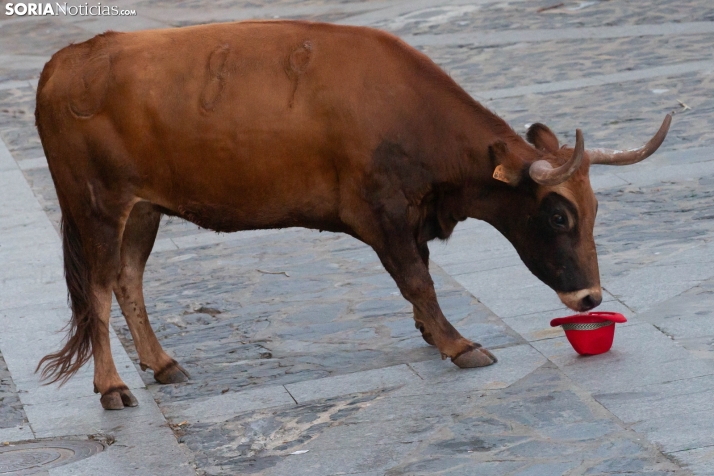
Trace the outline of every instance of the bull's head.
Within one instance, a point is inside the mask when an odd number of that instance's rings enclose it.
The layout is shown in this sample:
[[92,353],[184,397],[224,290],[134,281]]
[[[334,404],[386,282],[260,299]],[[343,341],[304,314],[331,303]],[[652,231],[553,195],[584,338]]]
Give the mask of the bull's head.
[[577,130],[575,147],[560,146],[558,140],[549,128],[541,124],[532,124],[527,133],[527,139],[534,147],[528,155],[535,153],[535,158],[529,160],[521,151],[513,150],[500,141],[491,145],[490,152],[495,168],[492,177],[510,185],[508,205],[500,210],[498,219],[490,220],[511,242],[528,268],[541,280],[555,290],[563,303],[573,310],[586,311],[598,306],[602,299],[596,249],[593,236],[593,230],[597,208],[597,202],[590,184],[588,173],[590,164],[629,165],[645,159],[657,150],[668,132],[671,116],[667,115],[660,129],[648,143],[641,148],[625,151],[599,149],[585,150],[581,131]]

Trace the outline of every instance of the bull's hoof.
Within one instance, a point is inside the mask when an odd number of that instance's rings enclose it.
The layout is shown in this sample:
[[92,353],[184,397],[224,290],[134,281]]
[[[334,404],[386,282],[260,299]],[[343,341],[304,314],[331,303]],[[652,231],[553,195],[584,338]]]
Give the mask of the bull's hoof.
[[471,368],[488,366],[497,362],[497,359],[491,352],[484,348],[477,348],[458,355],[456,358],[452,358],[452,362],[461,368]]
[[103,394],[100,399],[103,408],[109,410],[120,410],[126,407],[134,407],[138,405],[138,401],[127,387],[122,388],[115,388]]
[[175,360],[171,363],[159,371],[154,373],[154,377],[157,382],[161,384],[172,384],[186,382],[190,377],[189,373],[179,364]]

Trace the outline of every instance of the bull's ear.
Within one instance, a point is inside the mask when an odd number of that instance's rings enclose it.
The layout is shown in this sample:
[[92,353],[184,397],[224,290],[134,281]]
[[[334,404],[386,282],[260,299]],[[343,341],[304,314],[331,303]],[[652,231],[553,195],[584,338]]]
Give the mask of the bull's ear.
[[511,154],[506,143],[501,140],[499,140],[489,146],[489,154],[494,165],[493,178],[506,183],[512,186],[517,186],[521,181],[523,174],[523,163],[519,158]]
[[546,126],[540,123],[534,123],[529,128],[526,135],[527,140],[537,148],[543,151],[553,153],[557,152],[559,148],[559,143],[557,138],[553,132]]

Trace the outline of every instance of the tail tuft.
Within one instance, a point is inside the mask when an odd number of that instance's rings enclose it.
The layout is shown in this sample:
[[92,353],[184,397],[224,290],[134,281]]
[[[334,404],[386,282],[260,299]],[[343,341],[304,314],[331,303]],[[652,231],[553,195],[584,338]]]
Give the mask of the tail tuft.
[[67,213],[63,213],[61,227],[63,246],[65,277],[68,288],[68,301],[72,311],[72,316],[65,344],[61,350],[43,357],[36,368],[36,372],[42,368],[41,376],[42,380],[48,380],[45,384],[51,384],[59,381],[61,385],[74,375],[92,356],[92,343],[98,334],[100,327],[91,296],[90,287],[90,271],[81,239],[77,226]]

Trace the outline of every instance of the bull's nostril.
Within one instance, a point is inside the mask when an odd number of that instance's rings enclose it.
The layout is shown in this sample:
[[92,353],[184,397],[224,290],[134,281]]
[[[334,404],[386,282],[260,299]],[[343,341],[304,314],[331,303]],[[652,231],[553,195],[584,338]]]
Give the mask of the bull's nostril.
[[592,309],[598,306],[601,302],[601,296],[593,296],[592,294],[588,294],[582,299],[581,304],[584,311]]

